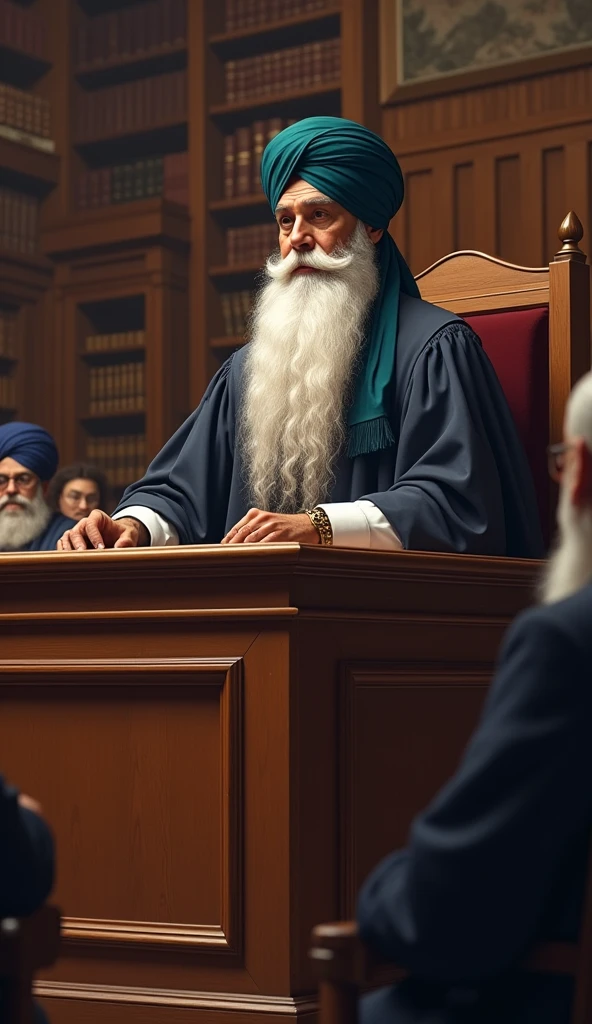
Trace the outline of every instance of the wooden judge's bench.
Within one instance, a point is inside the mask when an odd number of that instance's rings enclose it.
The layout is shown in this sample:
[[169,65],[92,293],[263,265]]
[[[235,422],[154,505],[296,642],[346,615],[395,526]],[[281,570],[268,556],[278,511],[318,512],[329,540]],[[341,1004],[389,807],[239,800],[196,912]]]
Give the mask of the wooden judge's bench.
[[452,772],[481,706],[502,632],[513,615],[530,602],[538,565],[524,561],[407,553],[387,554],[283,544],[2,556],[0,602],[1,664],[0,769],[42,805],[57,837],[58,875],[54,899],[63,909],[65,939],[60,961],[36,986],[53,1024],[270,1024],[296,1019],[315,1020],[316,998],[306,950],[314,923],[353,915],[358,884],[381,856],[404,841],[410,819]]

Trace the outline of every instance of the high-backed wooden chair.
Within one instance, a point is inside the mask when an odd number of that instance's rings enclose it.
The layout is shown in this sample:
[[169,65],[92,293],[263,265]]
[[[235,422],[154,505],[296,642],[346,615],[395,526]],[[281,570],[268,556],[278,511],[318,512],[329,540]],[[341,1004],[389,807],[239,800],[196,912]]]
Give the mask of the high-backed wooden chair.
[[51,966],[58,958],[60,939],[60,911],[55,907],[46,905],[28,918],[0,918],[0,1017],[2,1024],[33,1024],[33,997],[32,986],[35,972],[43,967]]
[[[549,537],[556,496],[549,483],[545,449],[548,444],[561,440],[565,404],[572,386],[590,367],[590,269],[579,246],[584,231],[577,216],[570,211],[558,230],[561,246],[549,267],[521,268],[478,252],[457,252],[443,258],[416,277],[423,298],[463,316],[476,331],[500,379],[532,469],[544,532]],[[391,983],[406,973],[395,965],[378,964],[359,940],[355,921],[318,925],[313,932],[310,954],[316,966],[320,998],[320,1024],[356,1024],[359,988]],[[592,1024],[592,855],[589,862],[582,928],[578,943],[546,943],[536,947],[522,966],[529,971],[572,975],[576,982],[572,1024]]]
[[479,252],[457,252],[443,258],[417,276],[417,282],[424,299],[462,315],[478,334],[496,371],[512,412],[532,470],[545,538],[549,538],[554,516],[556,493],[548,478],[545,449],[547,445],[561,440],[565,404],[573,383],[590,368],[590,270],[579,244],[583,236],[583,228],[575,213],[569,212],[558,231],[561,247],[548,267],[532,268],[515,266]]

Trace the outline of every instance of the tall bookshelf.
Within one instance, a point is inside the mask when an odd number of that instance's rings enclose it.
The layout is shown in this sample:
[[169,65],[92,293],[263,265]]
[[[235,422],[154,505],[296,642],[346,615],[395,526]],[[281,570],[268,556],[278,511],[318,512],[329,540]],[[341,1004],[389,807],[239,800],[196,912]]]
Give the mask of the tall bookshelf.
[[0,3],[0,422],[27,417],[35,407],[35,387],[27,387],[36,366],[42,319],[39,306],[51,280],[51,265],[42,255],[39,242],[39,220],[42,204],[58,181],[59,161],[53,142],[50,105],[43,93],[43,80],[51,68],[42,3],[17,4],[4,1]]
[[68,20],[69,43],[61,58],[69,66],[62,85],[69,123],[64,136],[65,171],[60,202],[43,231],[44,249],[56,264],[54,334],[65,372],[56,386],[61,397],[55,427],[60,438],[63,461],[85,458],[100,464],[109,477],[113,500],[136,478],[189,411],[187,379],[187,314],[189,229],[186,0],[60,0]]
[[[196,284],[191,307],[192,336],[202,339],[201,345],[192,348],[191,383],[194,402],[200,397],[208,380],[229,354],[244,343],[244,317],[264,259],[275,245],[273,219],[257,178],[261,149],[275,132],[297,118],[321,114],[349,116],[377,128],[379,115],[378,86],[368,68],[376,68],[377,3],[373,0],[302,0],[298,3],[239,3],[211,4],[198,0],[191,8],[189,30],[190,46],[204,57],[190,67],[191,126],[190,147],[193,265]],[[228,185],[230,160],[234,160],[234,195]],[[251,244],[236,251],[235,239],[243,240],[247,231]],[[236,25],[236,13],[246,12],[245,21]],[[244,171],[243,152],[247,170],[238,189],[235,184]],[[250,143],[240,143],[250,133]]]

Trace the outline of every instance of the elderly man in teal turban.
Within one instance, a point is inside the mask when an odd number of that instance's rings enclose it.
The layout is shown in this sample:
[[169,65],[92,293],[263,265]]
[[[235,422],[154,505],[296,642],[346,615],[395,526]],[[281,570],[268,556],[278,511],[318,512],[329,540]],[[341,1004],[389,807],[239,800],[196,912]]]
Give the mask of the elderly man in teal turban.
[[63,549],[144,544],[297,542],[398,550],[402,548],[526,556],[540,556],[542,545],[530,473],[499,383],[475,335],[459,317],[422,301],[412,275],[387,230],[403,199],[403,179],[397,160],[383,140],[363,126],[341,118],[312,117],[293,124],[270,142],[262,157],[261,180],[277,224],[279,251],[270,256],[249,327],[249,343],[233,355],[213,379],[200,405],[150,465],[144,478],[127,489],[112,520],[97,509],[60,540]]
[[32,423],[14,421],[0,426],[0,552],[28,550],[55,550],[58,540],[65,530],[73,526],[75,521],[59,513],[54,514],[45,501],[47,483],[56,471],[58,463],[58,451],[53,438],[44,428]]

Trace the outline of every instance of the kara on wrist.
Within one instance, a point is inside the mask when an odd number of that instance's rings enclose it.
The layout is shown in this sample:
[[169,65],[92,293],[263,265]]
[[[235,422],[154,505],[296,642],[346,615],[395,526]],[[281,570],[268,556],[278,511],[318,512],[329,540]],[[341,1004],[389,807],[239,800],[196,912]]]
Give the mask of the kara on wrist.
[[311,509],[306,509],[305,511],[320,537],[321,545],[330,547],[333,543],[333,533],[330,520],[325,510],[318,506]]

